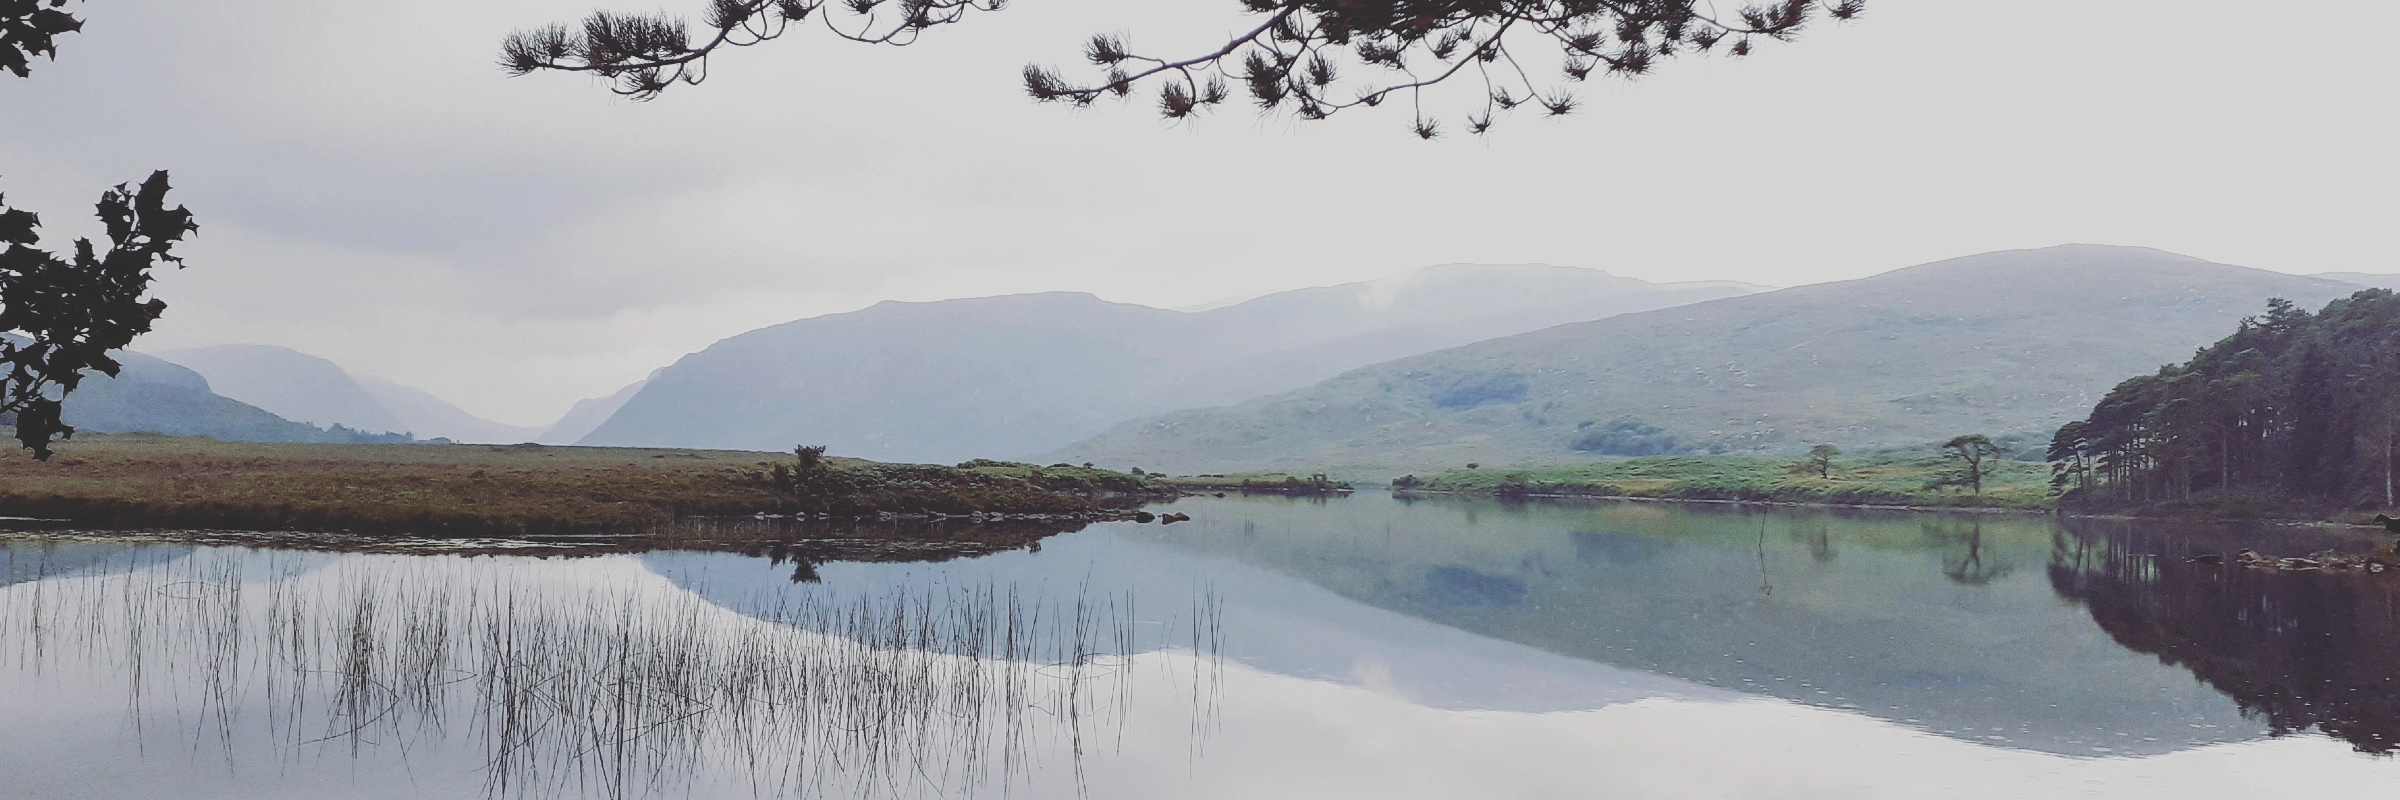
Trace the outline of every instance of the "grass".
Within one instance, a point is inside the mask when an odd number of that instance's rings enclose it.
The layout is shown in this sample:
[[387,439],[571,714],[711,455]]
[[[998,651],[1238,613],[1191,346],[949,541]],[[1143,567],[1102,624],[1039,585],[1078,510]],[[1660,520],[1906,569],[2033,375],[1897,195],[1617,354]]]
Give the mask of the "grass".
[[1136,476],[1084,468],[1050,469],[998,462],[971,462],[961,467],[886,464],[830,458],[838,489],[801,496],[777,490],[768,470],[791,456],[745,451],[416,444],[372,445],[242,443],[138,434],[78,437],[62,444],[46,464],[19,453],[0,457],[0,515],[59,518],[99,527],[157,527],[324,531],[450,537],[637,532],[691,517],[807,513],[843,517],[893,514],[1098,516],[1117,505],[1175,493],[1170,487]]
[[1321,473],[1302,475],[1277,472],[1210,474],[1191,476],[1152,476],[1157,480],[1181,490],[1193,492],[1237,491],[1247,493],[1265,493],[1307,495],[1327,495],[1350,493],[1354,487],[1348,482],[1331,480]]
[[1829,478],[1798,466],[1799,460],[1736,456],[1680,456],[1634,458],[1565,466],[1447,471],[1430,477],[1407,476],[1394,481],[1395,489],[1506,497],[1539,496],[1581,496],[1856,505],[2053,509],[2057,505],[2049,490],[2046,464],[2012,461],[1989,461],[1980,495],[1955,486],[1935,485],[1956,463],[1922,453],[1836,459]]

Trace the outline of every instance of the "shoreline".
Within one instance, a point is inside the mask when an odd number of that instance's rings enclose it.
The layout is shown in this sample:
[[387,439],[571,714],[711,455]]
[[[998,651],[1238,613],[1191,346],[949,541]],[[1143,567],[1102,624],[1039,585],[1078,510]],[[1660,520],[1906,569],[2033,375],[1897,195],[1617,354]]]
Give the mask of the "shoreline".
[[791,454],[671,449],[458,445],[308,445],[222,442],[208,439],[127,435],[83,437],[62,444],[52,461],[0,460],[0,512],[23,526],[131,530],[288,531],[451,539],[645,535],[693,521],[741,519],[815,523],[962,519],[1000,523],[1081,524],[1131,517],[1136,507],[1184,493],[1148,478],[1103,470],[985,461],[952,466],[882,463],[831,457],[803,482],[793,479]]

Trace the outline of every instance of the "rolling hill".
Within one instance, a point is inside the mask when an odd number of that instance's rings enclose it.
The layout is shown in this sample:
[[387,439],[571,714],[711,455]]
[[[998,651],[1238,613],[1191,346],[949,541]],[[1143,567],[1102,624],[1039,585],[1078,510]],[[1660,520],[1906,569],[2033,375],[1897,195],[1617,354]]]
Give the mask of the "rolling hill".
[[2348,272],[2334,272],[2315,275],[2315,277],[2370,287],[2400,290],[2400,274],[2383,274]]
[[662,369],[579,444],[784,450],[798,443],[826,444],[836,454],[890,461],[952,462],[979,457],[1018,457],[1058,448],[1144,414],[1233,402],[1306,385],[1363,365],[1537,328],[1750,293],[1757,288],[1727,283],[1655,284],[1593,270],[1539,265],[1449,265],[1381,281],[1285,292],[1195,313],[1108,302],[1086,294],[1052,293],[921,303],[888,302],[856,312],[805,319],[731,337]]
[[2143,248],[2071,245],[1969,256],[1843,282],[1818,284],[1555,327],[1375,364],[1296,390],[1227,407],[1169,413],[1127,423],[1047,457],[1190,473],[1254,469],[1316,469],[1383,479],[1400,470],[1585,460],[1599,455],[1670,451],[1786,453],[1829,442],[1854,450],[1922,447],[1957,434],[1982,432],[2040,447],[2057,424],[2081,416],[2115,382],[2185,358],[2279,296],[2311,308],[2361,288],[2355,284],[2225,265]]

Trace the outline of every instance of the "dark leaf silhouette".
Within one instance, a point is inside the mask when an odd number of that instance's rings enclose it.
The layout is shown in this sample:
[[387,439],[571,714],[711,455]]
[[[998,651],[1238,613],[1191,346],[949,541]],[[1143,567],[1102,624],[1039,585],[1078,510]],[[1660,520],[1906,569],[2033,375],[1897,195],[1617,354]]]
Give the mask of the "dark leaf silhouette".
[[31,61],[34,57],[56,58],[55,38],[60,35],[80,31],[82,22],[62,9],[68,0],[0,0],[0,68],[20,78],[29,77]]
[[170,248],[198,230],[191,213],[181,206],[167,208],[168,172],[157,171],[137,187],[126,183],[104,193],[97,207],[110,243],[101,251],[88,239],[78,239],[69,258],[38,248],[38,215],[7,207],[0,197],[0,363],[6,366],[5,386],[0,388],[0,414],[14,415],[18,439],[40,459],[48,459],[51,442],[73,435],[61,417],[63,399],[77,388],[87,371],[115,376],[120,365],[108,355],[149,330],[166,305],[144,296],[160,263],[183,264]]

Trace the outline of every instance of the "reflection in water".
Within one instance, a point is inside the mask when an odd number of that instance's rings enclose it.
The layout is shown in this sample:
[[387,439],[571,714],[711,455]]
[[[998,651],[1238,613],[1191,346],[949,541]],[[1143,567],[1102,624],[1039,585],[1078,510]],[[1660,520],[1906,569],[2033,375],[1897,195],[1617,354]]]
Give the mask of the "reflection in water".
[[2273,572],[2191,562],[2191,554],[2226,552],[2250,544],[2215,532],[2169,532],[2122,523],[2077,521],[2058,535],[2047,574],[2060,596],[2083,602],[2097,624],[2123,646],[2189,669],[2198,678],[2233,698],[2248,715],[2263,722],[2277,735],[2314,728],[2344,740],[2362,752],[2391,753],[2400,738],[2400,585],[2390,579],[2353,573]]
[[[2058,522],[2050,517],[2000,514],[1934,514],[1616,502],[1519,504],[1431,499],[1403,502],[1363,496],[1329,506],[1261,500],[1192,502],[1195,524],[1135,534],[1164,547],[1207,552],[1299,578],[1359,602],[1573,658],[1872,716],[1967,741],[2075,755],[2151,754],[2256,738],[2322,720],[2254,721],[2223,693],[2115,640],[2056,590],[2040,566],[2051,558]],[[2400,672],[2389,631],[2360,629],[2359,676]],[[2255,529],[2227,534],[2270,539],[2305,553],[2343,538],[2318,532]],[[1574,698],[1560,697],[1556,708],[1579,708]]]
[[2382,753],[2393,732],[2394,606],[2387,577],[2270,574],[2185,562],[2184,554],[2248,546],[2286,555],[2379,542],[2311,529],[2172,529],[2012,515],[1866,513],[1633,503],[1510,504],[1370,497],[1185,499],[1194,521],[1169,527],[1113,523],[979,555],[910,563],[868,531],[833,542],[765,542],[574,559],[370,556],[184,546],[0,546],[0,719],[0,792],[69,797],[846,796],[1438,797],[1705,796],[2252,796],[2400,783]]
[[[138,736],[167,739],[233,767],[266,758],[281,772],[333,755],[426,760],[453,746],[478,765],[485,795],[631,797],[689,790],[705,777],[734,775],[760,796],[967,796],[1010,785],[1043,750],[1062,750],[1079,772],[1086,745],[1120,718],[1133,623],[1131,595],[1040,596],[997,584],[908,587],[838,599],[787,591],[741,617],[687,593],[621,582],[524,581],[525,562],[205,550],[183,558],[125,546],[103,558],[76,549],[69,579],[49,579],[0,595],[0,661],[42,673],[114,675],[122,682]],[[43,552],[12,546],[0,560],[53,577]],[[1211,648],[1219,630],[1195,623],[1191,644]]]

